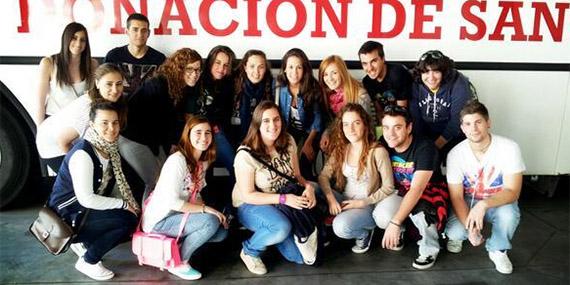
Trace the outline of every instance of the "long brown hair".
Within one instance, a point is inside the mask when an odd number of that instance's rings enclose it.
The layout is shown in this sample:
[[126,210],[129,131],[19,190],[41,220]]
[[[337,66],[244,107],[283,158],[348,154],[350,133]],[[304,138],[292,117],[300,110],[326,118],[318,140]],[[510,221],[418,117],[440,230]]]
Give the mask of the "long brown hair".
[[213,66],[216,58],[219,53],[223,53],[228,56],[229,60],[229,66],[228,73],[222,80],[231,78],[233,72],[235,61],[236,56],[232,49],[227,46],[222,45],[218,45],[211,49],[206,59],[204,73],[204,79],[206,82],[210,82],[214,81],[213,77],[211,73],[212,66]]
[[324,75],[326,68],[333,64],[338,68],[341,81],[341,86],[343,90],[345,98],[345,102],[350,103],[358,103],[359,95],[359,91],[362,85],[348,73],[347,67],[344,61],[340,56],[336,55],[331,55],[323,60],[320,65],[319,70],[319,83],[321,87],[323,96],[323,100],[326,107],[327,112],[330,108],[328,100],[328,95],[336,91],[334,90],[330,90],[324,81]]
[[[199,178],[198,176],[199,174],[197,170],[198,161],[194,160],[193,154],[194,148],[191,143],[190,136],[191,131],[195,126],[200,124],[205,123],[209,124],[211,129],[211,125],[207,119],[207,118],[201,115],[193,115],[187,120],[181,135],[179,142],[177,146],[177,150],[185,157],[188,169],[191,174],[193,180]],[[209,167],[216,158],[216,150],[213,132],[212,130],[212,140],[207,150],[203,151],[199,160],[200,161],[205,161],[208,163]]]
[[56,76],[56,81],[59,86],[67,85],[71,85],[73,84],[69,70],[71,55],[69,48],[70,44],[74,37],[75,33],[83,31],[86,37],[85,48],[81,54],[79,72],[80,70],[80,76],[82,80],[86,80],[88,88],[91,87],[93,80],[91,75],[92,69],[92,65],[89,40],[87,29],[82,24],[75,22],[71,22],[65,27],[61,37],[61,45],[60,52],[51,56],[53,62],[57,69]]
[[322,99],[321,90],[319,86],[318,81],[314,78],[309,60],[305,53],[300,48],[293,48],[286,52],[282,59],[280,72],[276,79],[282,88],[287,88],[289,84],[285,71],[287,67],[287,62],[290,57],[296,57],[301,60],[303,69],[303,75],[300,83],[299,96],[305,101],[304,107],[305,111],[312,111],[314,107],[322,105]]
[[269,158],[266,147],[261,137],[260,130],[263,113],[267,110],[274,109],[281,115],[281,131],[275,143],[275,148],[280,155],[286,153],[289,146],[289,140],[285,128],[285,123],[279,110],[279,107],[272,101],[265,100],[265,101],[260,102],[253,112],[252,120],[249,127],[247,134],[242,144],[249,147],[256,154],[264,158]]
[[258,56],[262,57],[265,63],[266,70],[260,83],[264,83],[264,93],[262,98],[269,101],[272,96],[272,81],[271,67],[264,52],[260,50],[251,49],[247,51],[244,55],[237,68],[236,72],[237,72],[235,80],[235,102],[240,102],[241,98],[243,87],[248,80],[246,72],[246,68],[247,62],[251,56]]
[[184,78],[185,70],[186,66],[197,61],[202,61],[200,54],[195,50],[188,48],[181,48],[165,60],[165,61],[158,69],[155,76],[162,76],[166,78],[168,84],[169,96],[173,100],[175,105],[178,105],[183,99],[183,90],[186,85]]
[[359,177],[363,174],[366,167],[366,159],[369,152],[379,146],[376,140],[371,122],[371,118],[361,105],[353,103],[349,103],[343,107],[340,113],[341,115],[335,120],[334,127],[331,136],[331,147],[332,151],[331,156],[336,165],[333,166],[335,179],[342,185],[345,180],[344,176],[342,173],[342,166],[345,160],[347,154],[348,146],[351,144],[344,134],[342,120],[343,115],[349,112],[353,112],[358,114],[364,126],[363,145],[362,151],[359,158],[357,177]]

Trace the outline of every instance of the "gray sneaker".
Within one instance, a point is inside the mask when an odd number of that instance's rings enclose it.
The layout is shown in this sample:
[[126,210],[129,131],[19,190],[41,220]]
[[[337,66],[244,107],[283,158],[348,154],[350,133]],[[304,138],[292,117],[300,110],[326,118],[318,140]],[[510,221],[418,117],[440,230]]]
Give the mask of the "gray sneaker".
[[355,244],[352,248],[352,252],[360,254],[368,251],[370,247],[374,232],[374,229],[368,232],[370,233],[364,238],[355,240]]
[[401,251],[404,247],[404,236],[405,232],[403,231],[401,231],[400,234],[399,242],[398,243],[395,247],[391,248],[390,249],[390,250],[395,251]]
[[463,241],[461,240],[448,240],[447,245],[447,251],[451,252],[452,253],[459,253],[462,251],[462,247]]

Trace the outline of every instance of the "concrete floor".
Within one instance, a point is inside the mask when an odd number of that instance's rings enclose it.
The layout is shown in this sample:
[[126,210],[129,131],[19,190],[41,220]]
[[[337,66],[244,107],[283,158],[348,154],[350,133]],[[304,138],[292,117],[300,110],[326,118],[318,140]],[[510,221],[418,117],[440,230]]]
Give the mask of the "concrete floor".
[[[392,252],[380,249],[381,231],[377,232],[371,250],[365,254],[354,254],[349,250],[353,242],[336,240],[326,249],[322,265],[315,267],[297,265],[286,262],[274,249],[270,249],[263,258],[270,272],[263,277],[255,276],[247,271],[239,258],[240,242],[248,233],[236,230],[230,240],[218,245],[209,245],[200,250],[192,262],[205,276],[200,281],[184,281],[170,274],[151,267],[140,267],[130,249],[130,243],[121,245],[106,256],[103,263],[117,274],[110,282],[121,284],[178,284],[194,282],[198,284],[300,284],[376,284],[381,283],[404,284],[553,284],[570,284],[569,241],[569,212],[570,204],[567,184],[550,199],[525,186],[520,202],[522,220],[513,240],[513,250],[508,253],[514,265],[514,273],[506,276],[496,272],[483,247],[474,248],[466,243],[461,254],[452,254],[442,250],[434,267],[424,271],[415,270],[410,266],[418,248],[415,244],[408,243],[402,252]],[[28,226],[34,219],[41,202],[36,202],[30,205],[0,212],[0,284],[87,284],[95,282],[75,270],[73,266],[77,258],[72,251],[56,256],[49,255],[27,232]]]

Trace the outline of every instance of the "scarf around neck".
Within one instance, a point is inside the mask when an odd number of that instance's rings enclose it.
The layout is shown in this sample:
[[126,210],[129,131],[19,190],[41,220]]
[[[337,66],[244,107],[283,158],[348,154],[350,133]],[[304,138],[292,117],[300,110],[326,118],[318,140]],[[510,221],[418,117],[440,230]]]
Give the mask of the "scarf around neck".
[[113,174],[117,184],[120,194],[130,207],[134,209],[138,213],[140,213],[140,207],[134,198],[134,197],[122,170],[121,165],[121,160],[118,148],[118,141],[110,143],[105,140],[90,126],[85,133],[85,139],[91,143],[97,150],[106,154],[110,157],[111,167],[107,167],[104,173],[104,177],[110,176]]

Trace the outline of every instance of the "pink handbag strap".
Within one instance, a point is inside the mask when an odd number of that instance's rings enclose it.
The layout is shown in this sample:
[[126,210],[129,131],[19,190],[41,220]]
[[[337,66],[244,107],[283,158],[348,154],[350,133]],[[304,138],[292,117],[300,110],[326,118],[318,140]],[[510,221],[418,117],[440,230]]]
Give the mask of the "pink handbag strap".
[[[201,185],[201,179],[199,179],[194,185],[193,190],[190,190],[190,193],[189,198],[190,202],[194,203],[196,200],[197,193],[199,192]],[[178,233],[176,237],[176,241],[177,243],[183,231],[190,213],[188,211],[186,214],[185,212],[180,223]],[[152,191],[144,202],[141,211],[141,219],[139,219],[139,221],[137,229],[141,232],[141,226],[142,220],[144,216],[144,212],[146,207],[150,201],[151,197],[153,196],[153,192]],[[197,176],[201,176],[202,166],[200,163],[197,166],[199,175]]]
[[[189,199],[191,203],[195,203],[197,194],[200,190],[201,184],[201,175],[202,167],[201,163],[198,163],[197,166],[198,175],[196,175],[200,178],[194,183],[194,187],[193,188],[190,192]],[[183,215],[180,225],[178,233],[176,239],[177,243],[182,233],[185,226],[190,213],[188,212]]]
[[178,241],[181,235],[186,224],[186,222],[188,218],[190,213],[188,212],[183,215],[183,216],[180,224],[178,233],[176,239],[176,243],[178,243]]

